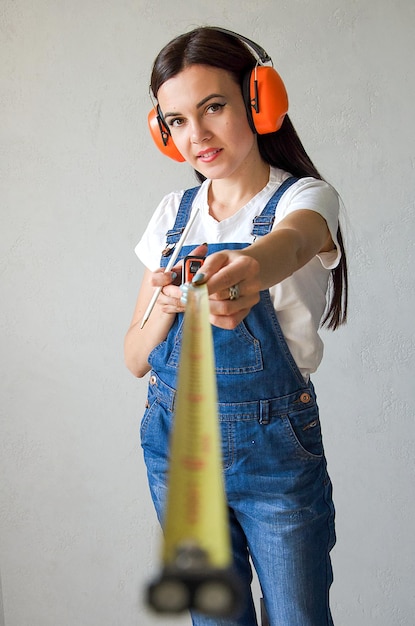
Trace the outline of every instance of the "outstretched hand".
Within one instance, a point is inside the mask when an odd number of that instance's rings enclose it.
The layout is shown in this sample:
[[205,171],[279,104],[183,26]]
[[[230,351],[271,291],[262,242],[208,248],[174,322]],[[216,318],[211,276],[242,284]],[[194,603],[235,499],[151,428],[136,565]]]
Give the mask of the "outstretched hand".
[[210,319],[212,324],[225,329],[233,329],[247,316],[250,310],[260,299],[259,263],[241,250],[224,250],[208,256],[201,270],[193,279],[193,283],[198,284],[206,283],[208,288],[210,304]]
[[[183,261],[179,261],[169,272],[161,268],[152,273],[151,281],[152,287],[161,287],[162,289],[158,299],[158,304],[165,313],[177,313],[184,312],[185,308],[185,301],[182,300],[182,292],[180,288],[182,281]],[[191,255],[200,256],[204,257],[207,253],[207,244],[202,244],[191,250]]]
[[[225,329],[233,329],[247,316],[251,308],[259,301],[261,285],[259,275],[259,264],[257,260],[245,254],[243,250],[225,250],[211,254],[207,257],[201,269],[193,278],[193,284],[207,283],[210,303],[210,320],[212,324]],[[162,288],[159,298],[159,304],[164,312],[169,313],[185,312],[187,285],[181,285],[182,261],[169,272],[160,269],[154,272],[152,278],[152,286]],[[206,243],[192,249],[191,255],[205,256],[207,251]]]

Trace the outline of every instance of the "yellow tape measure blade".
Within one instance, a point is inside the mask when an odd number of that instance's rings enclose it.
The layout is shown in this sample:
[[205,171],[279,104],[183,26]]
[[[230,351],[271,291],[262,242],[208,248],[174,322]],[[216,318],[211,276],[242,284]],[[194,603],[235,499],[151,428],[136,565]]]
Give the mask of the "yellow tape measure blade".
[[164,559],[167,564],[173,562],[181,545],[192,542],[205,552],[212,567],[228,567],[231,561],[228,516],[223,484],[221,443],[217,410],[217,396],[212,333],[209,318],[209,307],[207,287],[202,285],[194,287],[189,286],[188,299],[184,320],[175,409],[174,425],[171,442],[171,456],[167,508],[165,522],[165,540]]

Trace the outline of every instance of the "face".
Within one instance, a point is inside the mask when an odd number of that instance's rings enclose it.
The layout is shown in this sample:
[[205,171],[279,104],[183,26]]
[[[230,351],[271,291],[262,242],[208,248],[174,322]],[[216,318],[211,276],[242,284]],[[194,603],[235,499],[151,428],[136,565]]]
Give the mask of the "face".
[[158,91],[157,98],[175,145],[188,163],[206,177],[212,179],[232,178],[245,175],[253,162],[260,159],[255,135],[250,128],[240,87],[228,71],[203,65],[192,65],[164,83]]

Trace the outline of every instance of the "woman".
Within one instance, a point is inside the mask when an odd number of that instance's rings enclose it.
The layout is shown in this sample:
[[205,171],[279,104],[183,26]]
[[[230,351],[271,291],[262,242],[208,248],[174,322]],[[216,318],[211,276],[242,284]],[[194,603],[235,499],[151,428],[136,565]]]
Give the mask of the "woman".
[[[334,330],[346,320],[347,288],[346,262],[338,221],[339,199],[335,190],[323,180],[306,153],[288,117],[284,90],[273,73],[271,91],[261,100],[264,88],[259,80],[258,93],[249,91],[257,76],[257,66],[269,58],[261,47],[241,36],[218,28],[202,27],[180,36],[165,46],[154,62],[150,86],[157,101],[158,124],[166,153],[192,165],[202,186],[186,194],[181,191],[170,193],[160,203],[135,251],[146,267],[133,318],[125,340],[126,365],[139,378],[151,371],[148,400],[141,430],[142,441],[152,496],[160,521],[163,509],[171,422],[185,296],[180,288],[181,263],[165,272],[169,254],[194,208],[201,209],[178,259],[190,253],[207,257],[194,281],[207,283],[214,341],[225,480],[235,565],[246,588],[246,603],[242,615],[233,621],[218,621],[196,614],[191,616],[196,626],[215,624],[249,626],[257,624],[250,591],[251,575],[249,556],[258,574],[271,626],[324,626],[333,624],[329,606],[329,589],[333,578],[329,553],[334,544],[334,510],[324,454],[316,397],[310,378],[322,359],[322,343],[317,330],[322,323]],[[143,326],[142,319],[155,287],[162,287],[155,309]],[[263,127],[258,118],[265,111],[273,119]]]

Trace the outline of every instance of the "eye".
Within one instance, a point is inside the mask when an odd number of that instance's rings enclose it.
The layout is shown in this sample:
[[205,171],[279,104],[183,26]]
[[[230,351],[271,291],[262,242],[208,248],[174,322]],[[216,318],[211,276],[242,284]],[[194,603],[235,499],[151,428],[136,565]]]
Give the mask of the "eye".
[[172,127],[179,127],[183,125],[184,123],[184,119],[182,118],[176,117],[178,118],[172,118],[168,120],[168,125]]
[[206,108],[206,112],[209,113],[215,113],[221,110],[226,105],[222,103],[212,103]]

